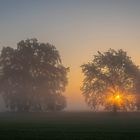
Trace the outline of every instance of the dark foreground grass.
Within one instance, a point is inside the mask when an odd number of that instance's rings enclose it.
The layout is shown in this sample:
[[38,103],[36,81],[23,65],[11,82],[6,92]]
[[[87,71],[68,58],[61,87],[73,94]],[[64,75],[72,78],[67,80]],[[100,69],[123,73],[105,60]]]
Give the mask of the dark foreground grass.
[[49,112],[47,113],[27,113],[29,114],[21,113],[1,113],[0,116],[0,140],[6,139],[9,140],[13,140],[17,139],[22,140],[32,140],[30,139],[39,140],[49,140],[53,139],[68,140],[121,140],[119,139],[126,140],[140,140],[140,113],[119,113],[115,114],[111,113],[102,113],[80,112],[59,112],[51,113],[53,112]]

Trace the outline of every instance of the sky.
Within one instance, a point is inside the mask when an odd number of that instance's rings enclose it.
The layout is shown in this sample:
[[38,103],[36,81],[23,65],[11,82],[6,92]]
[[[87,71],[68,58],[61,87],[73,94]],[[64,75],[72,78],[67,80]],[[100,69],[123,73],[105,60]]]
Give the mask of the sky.
[[[70,67],[70,71],[68,75],[69,83],[65,92],[67,99],[68,104],[66,110],[90,110],[85,103],[84,98],[80,89],[82,85],[83,77],[80,66],[85,63],[91,60],[95,54],[99,51],[106,51],[110,48],[117,49],[122,49],[128,52],[128,54],[137,65],[140,65],[140,0],[0,0],[0,49],[4,46],[10,46],[15,48],[17,43],[21,40],[24,40],[28,38],[37,38],[39,42],[48,42],[56,46],[60,53],[63,64],[67,67]],[[2,101],[1,104],[2,107]]]

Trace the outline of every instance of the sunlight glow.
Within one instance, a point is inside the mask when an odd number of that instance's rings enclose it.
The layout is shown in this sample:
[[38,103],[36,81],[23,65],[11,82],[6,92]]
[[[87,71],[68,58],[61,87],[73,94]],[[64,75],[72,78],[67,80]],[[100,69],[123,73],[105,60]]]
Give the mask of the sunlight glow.
[[118,95],[114,98],[116,99],[120,99],[120,96]]
[[113,93],[112,91],[114,90],[110,90],[110,92],[108,92],[105,100],[107,102],[105,103],[112,106],[114,105],[118,107],[118,109],[123,110],[125,108],[126,110],[130,110],[128,109],[132,108],[130,109],[135,110],[136,98],[136,96],[132,93],[126,92],[122,92],[118,90],[118,91]]

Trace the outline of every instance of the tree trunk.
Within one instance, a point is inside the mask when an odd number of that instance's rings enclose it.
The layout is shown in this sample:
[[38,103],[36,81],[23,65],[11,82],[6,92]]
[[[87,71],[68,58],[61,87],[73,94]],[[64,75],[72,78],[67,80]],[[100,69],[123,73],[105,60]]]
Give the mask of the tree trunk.
[[115,103],[113,106],[113,112],[116,113],[117,111],[117,107]]

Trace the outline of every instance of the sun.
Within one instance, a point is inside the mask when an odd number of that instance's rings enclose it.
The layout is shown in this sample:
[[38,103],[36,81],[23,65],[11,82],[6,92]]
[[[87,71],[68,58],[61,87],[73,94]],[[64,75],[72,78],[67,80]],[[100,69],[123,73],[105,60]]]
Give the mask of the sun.
[[[113,107],[113,106],[117,107],[117,110],[123,110],[125,106],[126,110],[129,110],[129,107],[133,107],[131,106],[136,104],[137,99],[135,95],[133,93],[125,92],[117,91],[116,93],[115,91],[113,95],[111,92],[108,92],[107,96],[106,97],[105,102],[109,107],[109,105]],[[135,106],[131,109],[133,110],[136,110],[136,107]]]
[[120,95],[116,95],[115,99],[116,97],[116,99],[120,99]]

